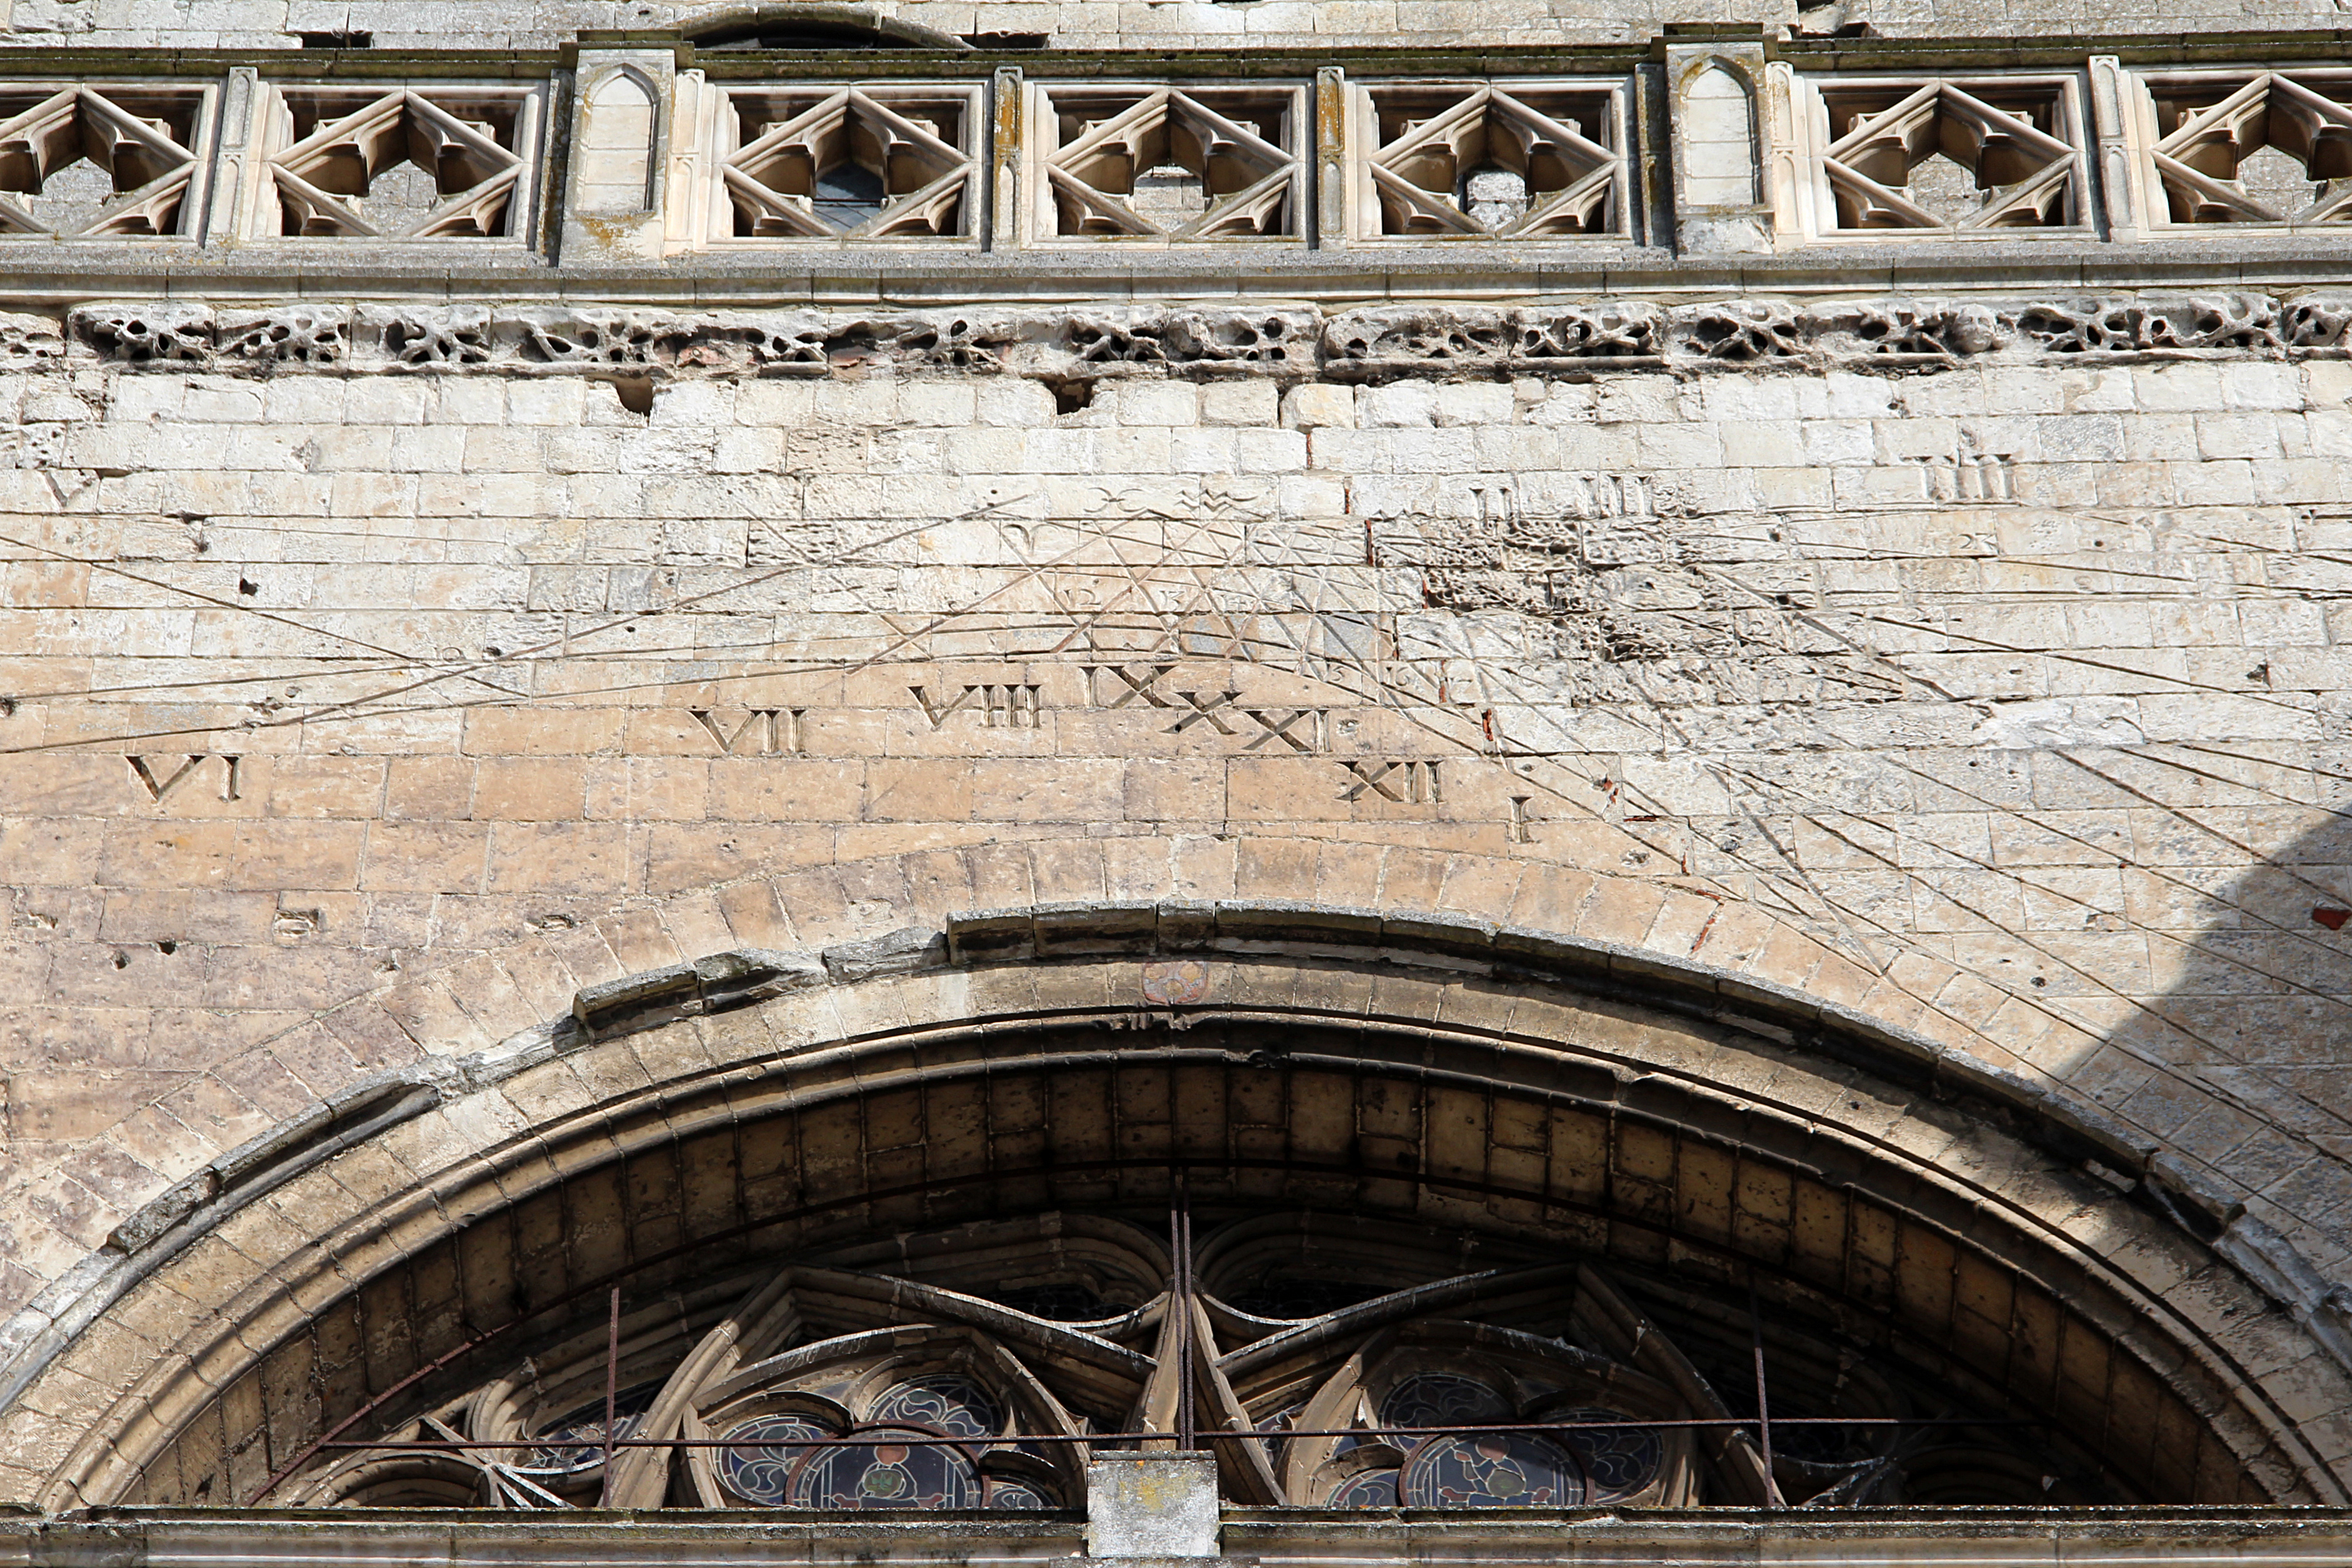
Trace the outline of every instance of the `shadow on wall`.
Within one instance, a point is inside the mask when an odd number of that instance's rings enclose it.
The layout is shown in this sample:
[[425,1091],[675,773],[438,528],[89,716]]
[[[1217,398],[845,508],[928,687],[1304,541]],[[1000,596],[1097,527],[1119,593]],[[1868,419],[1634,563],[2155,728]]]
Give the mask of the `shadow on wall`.
[[[2338,1352],[2351,1360],[2352,1247],[2352,814],[2300,803],[2352,798],[2352,773],[2331,773],[2326,748],[2279,747],[2317,759],[2308,765],[2279,766],[2224,743],[2176,743],[2121,750],[2059,749],[2029,752],[2040,809],[2015,815],[2035,835],[2038,864],[2010,868],[2007,937],[1985,936],[1986,974],[2090,1027],[2101,1044],[2053,1071],[2071,1088],[2217,1183],[2216,1216],[2246,1243],[2223,1248],[2297,1313],[2333,1321]],[[2309,1266],[2279,1263],[2264,1235],[2288,1235]],[[2226,856],[2252,862],[2236,873],[2212,869]],[[2123,988],[2134,973],[2147,976],[2136,996]]]

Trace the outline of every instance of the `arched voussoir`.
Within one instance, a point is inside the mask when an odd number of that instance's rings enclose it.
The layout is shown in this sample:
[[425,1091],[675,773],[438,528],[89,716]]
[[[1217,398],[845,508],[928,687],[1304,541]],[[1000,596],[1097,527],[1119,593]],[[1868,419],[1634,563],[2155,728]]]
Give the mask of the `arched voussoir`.
[[593,1320],[615,1287],[639,1310],[788,1258],[1020,1212],[1125,1212],[1166,1204],[1172,1171],[1213,1211],[1339,1211],[1591,1257],[1697,1293],[1748,1290],[2059,1430],[2123,1496],[2178,1501],[2339,1500],[2344,1489],[2300,1414],[2315,1395],[2341,1403],[2342,1372],[2216,1252],[2222,1222],[2121,1131],[1983,1062],[1791,988],[1656,952],[1466,921],[1265,901],[1100,900],[951,912],[938,924],[795,949],[747,943],[580,985],[565,1018],[319,1122],[181,1211],[151,1215],[148,1241],[122,1255],[100,1316],[20,1367],[5,1454],[16,1495],[50,1509],[112,1501],[267,1500],[320,1459],[324,1437],[362,1435]]

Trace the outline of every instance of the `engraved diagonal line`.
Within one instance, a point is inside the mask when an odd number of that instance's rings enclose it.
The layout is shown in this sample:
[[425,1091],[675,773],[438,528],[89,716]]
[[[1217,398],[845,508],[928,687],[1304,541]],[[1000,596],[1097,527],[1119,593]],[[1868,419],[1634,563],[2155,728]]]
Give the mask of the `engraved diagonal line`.
[[[2003,932],[2015,938],[2022,947],[2045,954],[2059,967],[2076,974],[2095,986],[2143,1011],[2150,1011],[2144,1003],[2115,988],[2095,975],[2077,968],[2063,956],[2039,946],[2017,932],[2007,932],[2001,922],[1979,909],[1927,882],[1917,872],[1903,866],[1816,814],[1800,811],[1794,814],[1855,852],[1877,862],[1906,882],[1981,921],[1989,931]],[[1995,987],[2024,1006],[2072,1029],[2083,1029],[2084,1023],[2041,1001],[2003,985]],[[2147,1058],[2126,1044],[2111,1042],[2174,1081],[2194,1088],[2196,1083],[2159,1061]],[[1854,910],[1858,917],[1888,931],[1902,946],[1910,947],[1913,937],[1892,930],[1872,917]],[[1886,981],[1947,1017],[1954,1016],[1890,978]],[[1981,1033],[1979,1026],[1954,1017],[1972,1033]],[[1874,821],[1869,825],[1881,832],[1890,831]],[[2197,1037],[2194,1031],[2183,1028],[2182,1033]]]
[[410,665],[429,662],[412,654],[340,633],[310,626],[290,616],[206,594],[195,589],[131,572],[108,562],[77,556],[11,536],[0,535],[1,543],[56,560],[106,573],[211,605],[266,620]]
[[[2344,955],[2304,932],[2271,920],[2252,909],[2219,899],[2198,885],[2017,808],[1996,803],[1956,781],[1938,779],[1898,760],[1895,765],[1927,782],[1935,783],[2042,831],[2068,841],[2114,861],[2117,868],[2130,868],[2233,910],[2336,961]],[[2141,925],[2142,933],[2205,953],[2231,967],[2271,980],[2314,997],[2344,1005],[2344,997],[2312,987],[2221,950],[2206,947],[2154,925]],[[1938,843],[1937,851],[2094,912],[2108,912],[2060,889],[2032,881],[2024,872],[2047,868],[2003,868]],[[2209,833],[2252,857],[2255,865],[2272,866],[2268,858],[2220,835],[2178,808],[2101,774],[2062,749],[2055,753],[2142,799],[2169,816]],[[2032,946],[2040,947],[2022,932],[2007,932]],[[2336,896],[2331,889],[2319,889],[2325,897]]]
[[[1861,954],[1867,967],[1885,979],[1893,967],[1853,926],[1844,910],[1819,886],[1792,848],[1781,841],[1761,816],[1743,804],[1734,807],[1770,848],[1786,873],[1785,877],[1770,868],[1755,865],[1735,852],[1717,849],[1717,853],[1727,853],[1772,887],[1792,879],[1811,901],[1790,898],[1785,906],[1807,920],[1818,921],[1825,917],[1838,928],[1850,950]],[[1917,933],[1899,933],[1864,913],[1858,918],[1879,931],[1898,952],[1909,946]],[[1734,794],[1729,779],[1736,771],[1710,759],[1700,764],[1724,783],[1727,795]]]
[[[1807,817],[1850,847],[1902,872],[1909,881],[1984,922],[1989,931],[2009,937],[2021,946],[2042,954],[2055,964],[2107,994],[2162,1020],[2235,1064],[2255,1066],[2218,1040],[2211,1039],[2143,999],[2134,996],[2065,957],[2061,952],[2034,940],[2028,932],[2013,931],[1990,915],[1928,882],[1916,871],[1897,868],[1883,855],[1836,831],[1817,816]],[[2242,962],[2227,952],[2152,925],[2137,928],[2142,932],[2270,980],[2321,1000],[2342,1005],[2343,998],[2272,974]],[[2158,1071],[2167,1078],[2189,1087],[2202,1087],[2200,1079],[2180,1072],[2177,1068],[2147,1055],[2124,1038],[2111,1038],[2106,1042]],[[1948,846],[1937,845],[1938,851],[2012,881],[2023,880],[2000,868]],[[2062,1019],[2076,1029],[2086,1026],[2081,1021],[2004,986],[2000,987],[2050,1016]],[[2055,888],[2026,883],[2041,892],[2098,913],[2097,907]],[[1868,816],[1844,814],[1897,837],[1899,831]]]
[[1861,611],[1845,611],[1859,620],[1953,638],[2001,651],[2026,654],[2139,679],[2162,680],[2189,689],[2230,696],[2263,703],[2299,716],[2308,717],[2311,709],[2268,696],[2098,659],[2056,648],[2039,648],[2007,643],[1941,626],[1906,622],[1886,616]]
[[[635,624],[730,593],[740,592],[794,573],[820,569],[807,563],[779,567],[745,581],[727,584],[658,608],[618,616],[603,626],[580,634],[567,632],[536,645],[488,659],[470,661],[456,668],[434,672],[386,689],[279,718],[241,724],[240,730],[257,730],[280,728],[352,714],[359,709],[462,678],[485,686],[510,700],[529,695],[511,692],[481,677],[479,671],[508,667],[523,668],[547,651],[565,647],[575,635],[583,637]],[[111,744],[129,740],[157,738],[213,731],[184,729],[107,737],[82,737],[72,741],[5,749],[0,754]],[[1,535],[0,542],[58,559],[131,576],[109,563],[83,560]],[[876,549],[920,533],[929,523],[915,525],[868,542],[865,549]],[[429,662],[392,649],[370,647],[370,651],[383,654],[411,668]],[[286,619],[253,606],[238,605],[228,607],[274,619]],[[368,646],[337,634],[319,633],[362,647]],[[842,667],[851,670],[865,667],[861,662]],[[173,589],[199,597],[193,590]],[[446,703],[439,707],[479,705]]]
[[[2099,770],[2074,754],[2074,748],[2054,748],[2055,756],[2183,822],[2324,899],[2342,898],[2343,890],[2318,883],[2254,847],[2189,815],[2192,810],[2230,808],[2174,805],[2118,777]],[[2136,747],[2113,748],[2116,754],[2153,763],[2200,778],[2227,783],[2337,818],[2352,817],[2352,814],[2318,806],[2254,786],[2220,779],[2216,774],[2176,762],[2157,752]],[[2132,860],[2127,863],[2153,872],[2157,869]],[[2301,940],[2311,940],[2302,931],[2289,931]]]

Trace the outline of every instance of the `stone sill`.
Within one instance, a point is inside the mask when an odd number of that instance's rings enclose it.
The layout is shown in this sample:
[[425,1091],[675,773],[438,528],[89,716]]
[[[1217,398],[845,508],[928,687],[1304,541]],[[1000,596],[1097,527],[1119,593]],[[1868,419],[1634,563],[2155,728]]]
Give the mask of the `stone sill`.
[[315,248],[256,245],[203,249],[183,241],[0,240],[0,308],[53,309],[100,299],[487,300],[515,298],[763,308],[801,306],[893,307],[975,301],[1062,303],[1139,299],[1365,303],[1387,300],[1516,300],[1542,296],[1614,296],[1671,302],[1780,293],[1816,300],[1927,293],[2018,296],[2110,290],[2222,289],[2293,290],[2340,284],[2347,269],[2342,235],[2108,244],[2021,240],[1898,245],[1845,240],[1776,256],[1701,257],[1604,240],[1538,247],[1492,245],[1312,249],[1255,245],[1090,252],[1080,247],[998,251],[782,245],[677,256],[654,264],[588,266],[551,261],[509,243],[322,244]]
[[[2352,1508],[2242,1507],[2006,1509],[1958,1507],[1823,1510],[1563,1509],[1465,1512],[1224,1509],[1223,1542],[1227,1565],[1361,1562],[1366,1552],[1398,1562],[1622,1563],[1850,1563],[1948,1555],[1958,1541],[1976,1568],[2076,1562],[2091,1548],[2105,1561],[2172,1564],[2290,1557],[2316,1565],[2352,1558]],[[184,1563],[210,1568],[279,1567],[298,1562],[731,1565],[827,1562],[1082,1564],[1096,1568],[1142,1568],[1146,1560],[1079,1557],[1082,1516],[1071,1511],[1012,1518],[971,1510],[896,1518],[867,1512],[676,1511],[565,1513],[446,1510],[206,1510],[104,1507],[63,1516],[0,1518],[0,1564]]]

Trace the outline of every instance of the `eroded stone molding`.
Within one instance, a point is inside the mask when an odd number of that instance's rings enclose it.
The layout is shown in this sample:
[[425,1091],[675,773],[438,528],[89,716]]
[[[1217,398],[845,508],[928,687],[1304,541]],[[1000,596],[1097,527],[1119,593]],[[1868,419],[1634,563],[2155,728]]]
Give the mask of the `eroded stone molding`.
[[259,372],[319,368],[401,372],[485,368],[520,374],[821,376],[885,368],[1084,378],[1134,374],[1380,381],[1409,377],[1487,377],[1639,368],[1880,366],[1928,371],[1979,361],[2236,354],[2274,358],[2352,353],[2352,295],[2318,293],[2294,298],[2242,292],[1980,300],[1889,298],[1814,303],[1758,299],[1667,307],[1637,300],[1496,307],[1415,305],[1323,312],[1310,306],[991,307],[977,310],[673,312],[633,306],[292,304],[255,308],[157,300],[80,305],[66,316],[0,314],[0,365],[79,360],[131,368]]

